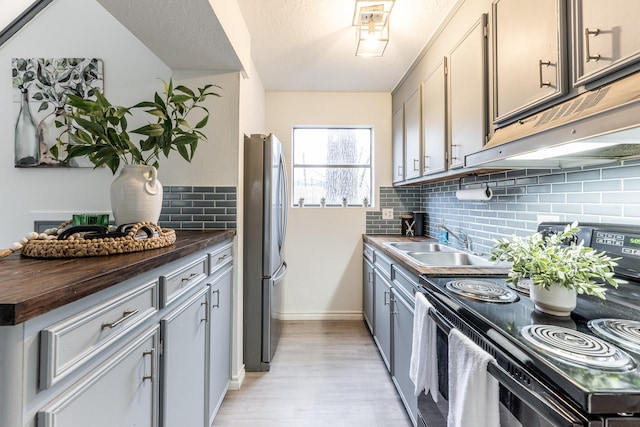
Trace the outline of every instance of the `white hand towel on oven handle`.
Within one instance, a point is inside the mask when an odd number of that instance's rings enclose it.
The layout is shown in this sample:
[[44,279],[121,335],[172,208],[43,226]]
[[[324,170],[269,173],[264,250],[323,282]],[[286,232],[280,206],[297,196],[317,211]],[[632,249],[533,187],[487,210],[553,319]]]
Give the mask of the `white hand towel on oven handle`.
[[498,381],[488,373],[487,368],[488,364],[495,359],[458,330],[452,329],[448,336],[449,369],[449,400],[448,427],[500,427],[499,410],[499,388]]
[[438,387],[437,364],[436,341],[436,324],[429,315],[429,310],[434,308],[421,292],[415,293],[415,307],[412,340],[412,348],[410,364],[410,377],[415,386],[414,395],[418,396],[423,389],[427,395],[431,390],[431,395],[434,401],[438,402]]

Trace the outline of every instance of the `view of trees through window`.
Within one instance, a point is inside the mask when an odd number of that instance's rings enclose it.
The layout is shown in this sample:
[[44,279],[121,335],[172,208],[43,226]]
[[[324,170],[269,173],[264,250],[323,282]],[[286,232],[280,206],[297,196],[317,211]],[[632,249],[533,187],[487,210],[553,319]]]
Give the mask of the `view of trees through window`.
[[373,133],[371,128],[315,128],[302,127],[293,129],[293,204],[299,204],[302,198],[305,205],[344,205],[369,205],[371,201],[371,152]]

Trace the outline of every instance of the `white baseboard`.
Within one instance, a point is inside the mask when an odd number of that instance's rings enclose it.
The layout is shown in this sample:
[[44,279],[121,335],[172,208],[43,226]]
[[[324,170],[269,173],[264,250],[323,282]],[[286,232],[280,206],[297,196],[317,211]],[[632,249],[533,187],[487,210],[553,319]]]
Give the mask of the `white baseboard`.
[[279,317],[280,319],[285,321],[294,320],[363,320],[363,316],[362,312],[319,312],[317,313],[281,313]]
[[245,378],[246,373],[245,368],[243,363],[241,370],[240,371],[236,376],[232,376],[228,386],[228,390],[240,390],[240,389]]

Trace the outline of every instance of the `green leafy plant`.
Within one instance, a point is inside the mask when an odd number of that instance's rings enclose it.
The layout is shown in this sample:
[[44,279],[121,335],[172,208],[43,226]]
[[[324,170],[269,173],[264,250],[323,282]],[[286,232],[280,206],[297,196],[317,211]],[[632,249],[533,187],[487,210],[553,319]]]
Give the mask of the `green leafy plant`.
[[584,242],[575,243],[575,235],[579,231],[578,222],[567,225],[562,233],[550,234],[536,233],[526,237],[514,236],[497,240],[490,257],[492,261],[505,261],[511,263],[512,267],[507,281],[516,284],[520,278],[531,278],[532,285],[547,288],[554,283],[575,291],[579,294],[591,295],[604,299],[606,289],[603,285],[608,284],[616,288],[621,281],[613,278],[613,269],[618,258],[612,258],[603,252],[599,252],[592,248],[584,246]]
[[[71,93],[67,94],[70,111],[64,114],[65,120],[55,122],[63,130],[55,146],[51,150],[55,158],[63,156],[62,162],[67,163],[73,158],[86,156],[96,167],[107,166],[114,175],[120,164],[153,165],[157,169],[159,165],[158,161],[161,156],[168,157],[175,150],[188,162],[192,160],[199,142],[208,140],[202,130],[209,120],[209,111],[202,103],[210,96],[221,96],[212,89],[220,87],[209,84],[194,91],[183,85],[174,87],[171,80],[163,83],[164,91],[162,95],[156,92],[152,100],[141,102],[131,107],[112,105],[99,90],[95,91],[96,100],[88,100]],[[135,110],[141,110],[153,117],[156,121],[129,131],[127,118]],[[201,110],[202,117],[193,128],[186,119],[194,110]],[[129,133],[141,136],[137,144],[132,141]],[[68,142],[62,139],[66,133],[70,137]]]

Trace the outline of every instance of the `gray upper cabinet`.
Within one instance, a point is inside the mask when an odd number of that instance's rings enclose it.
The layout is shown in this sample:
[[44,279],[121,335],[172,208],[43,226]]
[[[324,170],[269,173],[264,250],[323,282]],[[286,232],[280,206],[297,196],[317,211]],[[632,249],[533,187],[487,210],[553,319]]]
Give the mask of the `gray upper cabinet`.
[[393,168],[393,175],[392,182],[397,183],[404,180],[404,107],[402,106],[393,113],[392,120],[392,146]]
[[573,16],[574,70],[574,86],[583,85],[620,70],[640,60],[640,26],[638,22],[640,15],[640,0],[573,0],[572,5]]
[[404,122],[405,124],[404,136],[405,140],[405,180],[419,177],[421,173],[421,97],[420,88],[416,89],[405,102]]
[[422,84],[422,100],[423,152],[423,170],[422,175],[428,175],[446,170],[446,57],[443,60]]
[[479,151],[485,143],[487,132],[487,44],[486,40],[487,28],[487,15],[483,13],[480,18],[460,40],[450,52],[448,60],[448,72],[449,80],[448,89],[449,109],[450,143],[449,168],[458,168],[464,166],[464,159],[466,155]]
[[496,0],[493,4],[494,88],[494,118],[495,124],[508,121],[542,104],[562,96],[567,92],[566,73],[566,7],[565,0],[539,0],[534,2],[525,0]]

